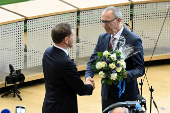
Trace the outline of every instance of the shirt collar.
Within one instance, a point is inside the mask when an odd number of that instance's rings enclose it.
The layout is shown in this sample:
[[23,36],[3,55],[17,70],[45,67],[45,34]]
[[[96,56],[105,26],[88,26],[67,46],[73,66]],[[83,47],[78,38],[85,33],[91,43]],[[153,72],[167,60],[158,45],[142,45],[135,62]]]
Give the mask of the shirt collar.
[[[118,41],[123,31],[124,27],[123,25],[122,27],[118,33],[114,35],[114,39],[115,37]],[[112,34],[111,37],[113,36]]]
[[64,51],[68,57],[68,53],[67,50],[58,46],[54,45],[55,47],[60,49]]

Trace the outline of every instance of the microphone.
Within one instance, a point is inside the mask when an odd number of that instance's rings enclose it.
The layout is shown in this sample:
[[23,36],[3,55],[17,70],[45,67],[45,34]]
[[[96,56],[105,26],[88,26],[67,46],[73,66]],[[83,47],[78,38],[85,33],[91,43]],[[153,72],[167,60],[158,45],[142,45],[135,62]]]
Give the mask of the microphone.
[[9,68],[11,73],[13,73],[15,71],[14,67],[10,64],[9,63]]
[[126,26],[130,27],[129,24],[125,23]]
[[146,103],[146,102],[145,98],[138,94],[137,96],[137,100],[139,100],[140,104],[143,105],[144,105],[145,110],[147,110]]
[[129,27],[132,32],[132,29],[129,24],[125,23],[124,24]]

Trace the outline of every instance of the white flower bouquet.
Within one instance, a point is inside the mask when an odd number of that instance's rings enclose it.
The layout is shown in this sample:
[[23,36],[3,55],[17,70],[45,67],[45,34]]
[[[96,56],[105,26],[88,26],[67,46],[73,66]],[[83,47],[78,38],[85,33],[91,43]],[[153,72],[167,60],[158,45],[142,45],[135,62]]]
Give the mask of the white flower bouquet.
[[92,68],[96,71],[94,72],[98,72],[100,77],[102,78],[101,81],[101,83],[106,83],[106,82],[111,85],[113,82],[115,85],[119,83],[121,84],[121,82],[125,76],[123,73],[126,73],[127,75],[126,66],[125,59],[126,59],[134,55],[139,52],[139,51],[138,47],[134,47],[130,45],[125,45],[125,42],[126,40],[124,36],[120,36],[119,40],[116,47],[114,51],[112,50],[107,50],[102,53],[101,52],[97,52],[97,56],[95,58],[96,61],[93,63]]
[[127,73],[125,69],[126,68],[126,64],[123,58],[121,58],[121,52],[111,51],[107,51],[107,50],[102,53],[101,52],[97,52],[97,57],[94,59],[96,60],[92,66],[96,73],[97,72],[98,72],[100,77],[102,78],[101,81],[101,83],[106,83],[106,82],[111,85],[113,83],[118,84],[119,81],[125,77],[123,74],[123,73]]

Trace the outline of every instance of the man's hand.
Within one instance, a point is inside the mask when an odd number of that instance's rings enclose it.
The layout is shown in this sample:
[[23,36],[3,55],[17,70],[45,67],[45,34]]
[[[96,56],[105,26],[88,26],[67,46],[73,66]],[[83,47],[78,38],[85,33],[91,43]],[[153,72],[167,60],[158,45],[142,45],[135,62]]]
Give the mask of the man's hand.
[[92,85],[94,91],[95,87],[95,86],[93,78],[89,77],[87,77],[85,83],[85,84],[89,84]]
[[123,74],[125,77],[123,78],[127,78],[127,73],[123,73]]

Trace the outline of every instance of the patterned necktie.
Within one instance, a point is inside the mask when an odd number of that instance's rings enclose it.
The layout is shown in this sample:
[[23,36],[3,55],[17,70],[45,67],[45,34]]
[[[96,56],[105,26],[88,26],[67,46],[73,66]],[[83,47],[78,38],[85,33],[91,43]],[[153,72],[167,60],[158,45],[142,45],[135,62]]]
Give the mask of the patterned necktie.
[[114,43],[116,39],[116,38],[112,36],[111,39],[109,47],[110,51],[111,49],[114,50],[114,45],[115,47]]

